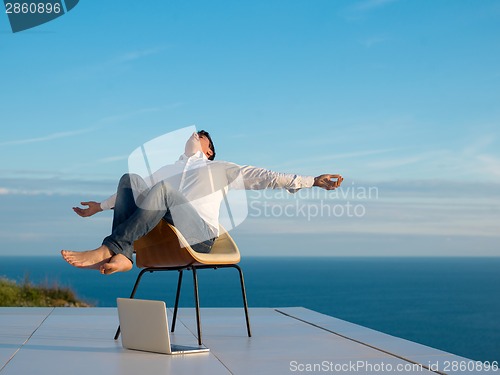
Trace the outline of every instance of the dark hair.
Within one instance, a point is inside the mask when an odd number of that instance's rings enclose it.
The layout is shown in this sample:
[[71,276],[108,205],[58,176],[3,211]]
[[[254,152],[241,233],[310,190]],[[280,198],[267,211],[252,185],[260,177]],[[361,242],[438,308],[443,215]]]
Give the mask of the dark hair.
[[209,148],[212,152],[213,154],[207,159],[211,160],[214,160],[216,154],[212,139],[211,138],[210,134],[206,131],[205,130],[201,130],[197,132],[199,134],[197,135],[205,136],[209,141]]

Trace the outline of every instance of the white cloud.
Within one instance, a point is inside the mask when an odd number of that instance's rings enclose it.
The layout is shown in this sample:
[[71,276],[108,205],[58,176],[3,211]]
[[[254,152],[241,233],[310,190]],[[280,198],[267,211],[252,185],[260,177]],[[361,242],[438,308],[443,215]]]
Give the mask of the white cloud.
[[170,104],[151,107],[141,108],[128,112],[116,115],[110,115],[102,118],[97,122],[101,127],[103,124],[107,124],[121,122],[130,118],[140,115],[144,114],[171,110],[176,108],[182,105],[182,103],[174,103]]
[[45,142],[63,138],[71,137],[82,134],[90,132],[94,130],[94,128],[84,128],[86,129],[81,129],[70,131],[62,132],[58,132],[38,137],[21,139],[19,140],[8,141],[0,143],[0,146],[13,145],[17,145],[34,143]]
[[94,176],[90,176],[67,174],[61,174],[56,175],[48,173],[30,174],[23,173],[15,174],[7,174],[1,173],[0,177],[2,184],[0,188],[0,196],[14,195],[21,196],[66,196],[70,195],[99,196],[108,196],[116,190],[116,182],[109,179],[98,179]]
[[481,163],[480,166],[481,168],[485,174],[490,175],[497,177],[500,177],[500,159],[496,157],[489,155],[479,155],[475,158]]
[[351,3],[344,9],[341,12],[346,20],[351,21],[356,21],[363,20],[370,12],[389,5],[399,0],[366,0],[355,3]]
[[62,77],[71,81],[78,80],[96,79],[100,74],[106,74],[108,77],[110,74],[117,75],[122,75],[127,73],[129,68],[130,63],[134,62],[147,57],[160,53],[167,48],[163,46],[159,46],[138,50],[134,50],[122,53],[93,64],[88,64],[72,67],[61,73]]
[[165,47],[153,47],[155,48],[151,48],[140,50],[131,51],[123,54],[112,60],[113,62],[118,63],[122,63],[137,60],[147,56],[157,54],[165,50]]
[[353,6],[353,10],[360,11],[368,11],[386,6],[387,5],[396,1],[398,0],[367,0],[356,4]]
[[431,151],[408,156],[404,157],[400,157],[388,159],[383,159],[375,161],[369,162],[367,165],[374,168],[381,169],[396,168],[431,160],[436,160],[446,155],[448,153],[445,151]]
[[[111,163],[113,162],[127,160],[129,156],[130,155],[121,155],[117,156],[113,156],[102,158],[96,161],[96,163]],[[89,163],[86,165],[91,165],[95,163]]]
[[323,153],[323,154],[311,157],[301,157],[300,160],[293,160],[275,165],[273,165],[273,169],[279,170],[287,168],[292,167],[296,168],[305,165],[316,165],[319,163],[324,163],[329,162],[333,163],[340,159],[361,159],[365,157],[389,153],[399,150],[396,148],[385,148],[387,149],[382,149],[362,150],[350,152],[340,153]]
[[64,138],[72,137],[98,130],[107,125],[122,122],[128,119],[139,115],[174,109],[182,105],[182,103],[174,103],[170,104],[153,107],[140,108],[126,113],[115,115],[110,115],[102,118],[96,121],[96,125],[90,126],[87,128],[80,129],[62,132],[57,132],[42,136],[22,139],[2,142],[1,141],[0,146],[29,144],[34,143],[46,142]]
[[476,155],[480,152],[483,152],[485,148],[486,148],[494,143],[497,137],[491,134],[487,135],[481,136],[474,140],[467,142],[467,143],[463,150],[463,154],[468,157]]
[[361,40],[361,44],[368,48],[370,48],[376,45],[381,44],[388,41],[389,39],[388,37],[384,36],[371,36]]
[[47,195],[47,196],[52,194],[54,193],[48,190],[25,189],[12,189],[0,188],[0,195],[21,195],[28,196]]

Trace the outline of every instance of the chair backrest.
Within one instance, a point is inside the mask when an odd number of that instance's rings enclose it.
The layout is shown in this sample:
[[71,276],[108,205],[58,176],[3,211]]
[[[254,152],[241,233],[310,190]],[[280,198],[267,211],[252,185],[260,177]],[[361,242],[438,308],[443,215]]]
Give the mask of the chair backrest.
[[136,263],[139,268],[152,267],[177,267],[195,264],[235,264],[239,262],[240,258],[240,254],[237,246],[229,234],[221,226],[220,235],[215,242],[210,253],[206,254],[198,253],[191,248],[183,236],[176,228],[162,219],[157,226],[145,236],[134,242],[134,246],[136,253]]

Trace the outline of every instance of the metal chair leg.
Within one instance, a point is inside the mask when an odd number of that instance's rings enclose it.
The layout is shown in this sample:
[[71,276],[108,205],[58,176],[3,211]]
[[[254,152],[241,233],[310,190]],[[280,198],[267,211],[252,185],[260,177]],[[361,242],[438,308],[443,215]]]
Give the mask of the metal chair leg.
[[[146,268],[139,273],[130,296],[131,299],[134,298],[136,292],[143,275],[146,272],[150,269]],[[118,326],[117,330],[114,337],[114,340],[117,340],[119,338],[120,334],[120,326]]]
[[180,296],[181,287],[182,281],[183,271],[182,269],[178,271],[179,273],[177,289],[176,294],[175,304],[173,316],[171,332],[174,332],[175,328],[176,321]]
[[246,320],[247,329],[248,337],[252,337],[251,332],[249,317],[247,299],[246,295],[246,291],[244,281],[243,273],[241,269],[238,265],[234,265],[234,267],[238,270],[240,277],[240,281],[243,300]]
[[200,312],[199,301],[197,276],[196,267],[192,267],[194,286],[194,293],[195,299],[196,315],[197,325],[198,339],[198,343],[201,347],[202,343],[202,336],[201,329]]

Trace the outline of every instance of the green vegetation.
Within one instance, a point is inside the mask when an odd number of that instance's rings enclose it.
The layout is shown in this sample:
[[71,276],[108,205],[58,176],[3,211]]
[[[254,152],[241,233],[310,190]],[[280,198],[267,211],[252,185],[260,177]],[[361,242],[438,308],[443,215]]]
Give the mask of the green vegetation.
[[31,284],[27,278],[21,285],[15,282],[4,278],[0,278],[0,306],[7,307],[89,307],[89,305],[77,299],[73,291],[68,288],[62,288],[58,286],[49,287],[47,286],[36,286]]

